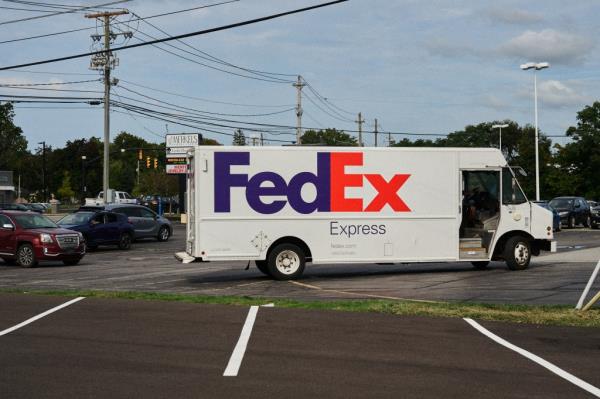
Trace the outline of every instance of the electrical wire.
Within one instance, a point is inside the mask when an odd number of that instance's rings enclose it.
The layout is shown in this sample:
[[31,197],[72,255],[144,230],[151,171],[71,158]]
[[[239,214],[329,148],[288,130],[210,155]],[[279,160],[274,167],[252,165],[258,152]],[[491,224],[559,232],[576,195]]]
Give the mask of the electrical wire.
[[58,62],[101,54],[146,46],[191,37],[222,31],[258,23],[295,14],[309,11],[349,1],[347,0],[336,0],[316,5],[293,10],[258,18],[198,31],[191,32],[170,37],[152,41],[133,44],[117,47],[107,50],[96,51],[60,57],[10,66],[0,67],[0,71]]
[[0,22],[0,26],[10,24],[38,19],[50,17],[65,14],[88,10],[98,7],[126,2],[132,1],[130,0],[117,0],[112,2],[93,6],[86,6],[75,9],[71,9],[63,11],[58,11],[53,13],[42,15],[35,16],[13,20],[5,21]]
[[26,83],[20,84],[0,84],[0,87],[27,87],[40,86],[63,85],[78,84],[82,83],[97,82],[102,81],[102,79],[90,79],[92,80],[72,81],[65,82],[49,83],[30,83],[24,84]]
[[[83,31],[88,30],[94,29],[97,27],[81,27],[83,28],[78,28],[64,31],[45,34],[27,37],[8,40],[0,41],[0,44],[2,44],[23,41],[54,36]],[[186,12],[227,4],[240,1],[241,0],[230,0],[222,2],[206,5],[170,12],[145,17],[145,20],[160,17],[167,16],[176,14]],[[124,24],[139,21],[139,19],[135,19],[125,22],[117,22],[113,25]]]

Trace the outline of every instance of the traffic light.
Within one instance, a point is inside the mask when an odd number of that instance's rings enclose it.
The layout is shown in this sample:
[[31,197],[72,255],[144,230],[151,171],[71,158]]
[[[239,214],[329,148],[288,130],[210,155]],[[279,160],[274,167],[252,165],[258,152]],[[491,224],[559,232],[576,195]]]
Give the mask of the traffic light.
[[154,169],[157,169],[158,167],[158,159],[156,158],[154,158]]
[[144,150],[140,149],[138,151],[138,158],[139,160],[143,160],[143,151]]
[[148,155],[148,157],[146,157],[146,167],[149,168],[150,168],[151,163],[151,159]]

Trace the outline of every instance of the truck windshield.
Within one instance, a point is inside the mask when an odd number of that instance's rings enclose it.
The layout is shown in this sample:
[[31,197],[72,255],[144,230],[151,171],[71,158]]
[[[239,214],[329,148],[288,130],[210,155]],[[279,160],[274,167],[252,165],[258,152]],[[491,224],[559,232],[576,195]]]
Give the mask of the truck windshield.
[[504,205],[511,205],[521,204],[527,202],[527,199],[520,186],[512,170],[508,167],[503,168],[502,175],[502,201]]

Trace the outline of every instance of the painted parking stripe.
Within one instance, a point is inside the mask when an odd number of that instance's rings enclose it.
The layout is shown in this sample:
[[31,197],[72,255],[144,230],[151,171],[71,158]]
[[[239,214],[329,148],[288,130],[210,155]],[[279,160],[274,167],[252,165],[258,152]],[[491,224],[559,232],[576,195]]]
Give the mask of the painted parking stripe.
[[525,357],[538,364],[566,380],[595,396],[600,398],[600,389],[584,381],[549,362],[540,357],[517,346],[507,341],[491,332],[470,318],[464,318],[465,321],[480,332],[501,345],[516,352]]
[[259,307],[257,306],[251,306],[249,311],[238,341],[231,356],[228,364],[224,372],[223,376],[237,376],[245,353],[256,317]]
[[63,304],[48,310],[25,321],[21,323],[7,329],[0,331],[0,337],[7,334],[36,321],[48,315],[64,308],[84,299],[86,297],[79,297],[74,299]]

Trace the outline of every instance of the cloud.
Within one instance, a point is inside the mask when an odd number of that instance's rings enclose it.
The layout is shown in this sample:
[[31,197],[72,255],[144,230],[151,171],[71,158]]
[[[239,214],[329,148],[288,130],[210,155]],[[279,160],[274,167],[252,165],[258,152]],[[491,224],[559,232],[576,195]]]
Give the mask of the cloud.
[[[580,106],[593,101],[593,97],[583,94],[580,87],[584,85],[577,82],[577,81],[566,83],[556,80],[546,80],[538,83],[538,97],[540,104],[548,106],[552,108],[561,108],[571,106]],[[532,98],[534,93],[532,88],[528,89],[524,88],[516,94],[522,98]]]
[[534,61],[539,62],[546,61],[558,64],[572,64],[581,63],[594,46],[593,42],[586,38],[572,34],[558,31],[551,29],[546,29],[538,32],[532,31],[527,31],[503,44],[500,48],[500,52],[506,55],[516,57],[523,61]]
[[492,21],[498,21],[503,23],[516,25],[529,24],[537,23],[543,21],[543,17],[541,15],[530,12],[529,11],[512,9],[514,10],[500,9],[496,8],[489,11],[489,16]]
[[480,50],[470,46],[453,41],[439,38],[427,39],[424,44],[429,53],[433,55],[449,58],[459,58],[467,56],[478,57],[482,55]]

